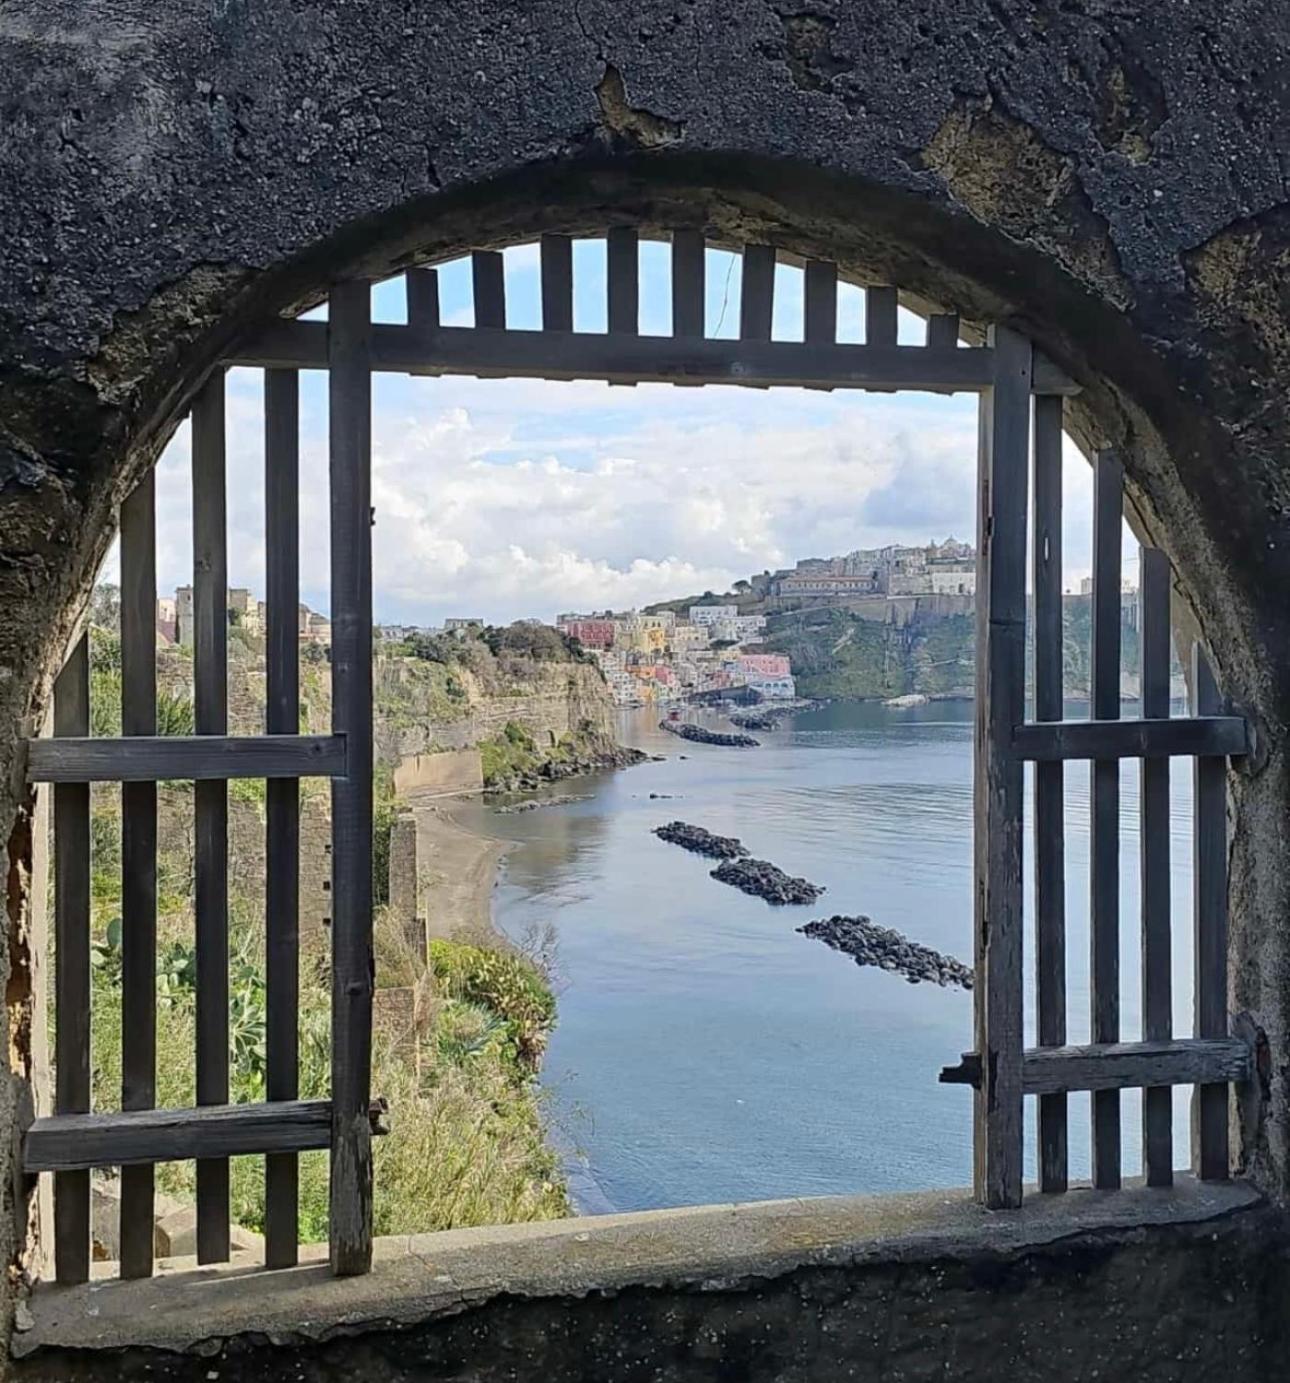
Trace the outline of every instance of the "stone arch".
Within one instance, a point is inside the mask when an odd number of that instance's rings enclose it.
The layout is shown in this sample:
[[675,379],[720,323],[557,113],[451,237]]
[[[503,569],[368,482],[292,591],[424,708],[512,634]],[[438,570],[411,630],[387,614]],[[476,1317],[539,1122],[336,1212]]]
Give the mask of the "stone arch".
[[[0,173],[15,192],[0,213],[7,262],[0,311],[0,599],[9,614],[0,642],[0,822],[10,834],[9,1043],[19,1075],[30,1053],[24,882],[30,835],[18,744],[40,715],[55,664],[110,536],[113,504],[158,453],[204,371],[225,344],[271,315],[317,299],[333,275],[383,272],[462,249],[620,222],[704,226],[718,239],[768,241],[791,253],[827,255],[856,277],[901,283],[914,302],[1020,326],[1085,387],[1071,414],[1080,441],[1120,446],[1139,525],[1175,559],[1186,609],[1210,642],[1225,686],[1255,723],[1261,751],[1232,785],[1234,1006],[1250,1008],[1279,1052],[1288,1028],[1285,938],[1273,924],[1290,902],[1282,839],[1290,788],[1283,735],[1290,710],[1290,654],[1283,592],[1290,587],[1288,354],[1281,289],[1290,237],[1272,130],[1285,113],[1273,72],[1287,20],[1254,2],[1239,26],[1217,0],[1195,4],[1189,29],[1145,3],[1095,18],[982,0],[913,17],[897,9],[788,14],[773,6],[568,4],[498,13],[452,0],[398,28],[384,12],[324,2],[305,14],[258,18],[239,5],[200,17],[177,5],[131,23],[114,7],[11,5],[0,23],[0,51],[18,94],[0,157]],[[1281,1120],[1248,1154],[1279,1190],[1288,1178]]]

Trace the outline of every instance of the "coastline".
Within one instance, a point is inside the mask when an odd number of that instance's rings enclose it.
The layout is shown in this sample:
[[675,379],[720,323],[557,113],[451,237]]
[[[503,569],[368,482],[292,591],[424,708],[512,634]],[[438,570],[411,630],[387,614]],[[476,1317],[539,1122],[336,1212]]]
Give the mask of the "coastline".
[[493,919],[492,897],[500,877],[500,865],[517,843],[479,834],[460,824],[451,808],[460,798],[410,793],[408,801],[417,825],[417,850],[423,884],[423,903],[430,937],[442,939],[495,939],[501,935]]
[[[471,941],[485,946],[507,938],[493,916],[493,896],[502,876],[502,867],[507,855],[521,843],[484,835],[461,824],[452,808],[467,796],[410,796],[408,800],[417,822],[418,857],[427,862],[423,867],[425,908],[430,936]],[[600,1215],[616,1212],[569,1129],[550,1117],[549,1108],[543,1114],[546,1142],[560,1161],[569,1208],[574,1216]]]

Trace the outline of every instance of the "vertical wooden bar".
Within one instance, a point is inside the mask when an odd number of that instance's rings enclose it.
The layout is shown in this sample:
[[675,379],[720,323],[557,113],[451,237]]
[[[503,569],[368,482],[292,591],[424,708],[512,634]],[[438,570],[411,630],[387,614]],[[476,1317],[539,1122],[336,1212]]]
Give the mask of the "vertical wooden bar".
[[[1035,719],[1040,722],[1063,719],[1062,499],[1062,400],[1055,396],[1037,396],[1034,401],[1034,477],[1032,571],[1035,613],[1034,660]],[[1036,1031],[1039,1046],[1060,1046],[1066,1042],[1066,952],[1064,838],[1064,766],[1060,761],[1034,764],[1034,895],[1036,914]],[[1059,1092],[1038,1097],[1039,1182],[1042,1192],[1065,1192],[1068,1182],[1067,1094]]]
[[772,332],[774,281],[777,252],[770,246],[757,244],[744,246],[742,258],[740,317],[740,339],[747,341],[770,341]]
[[1011,751],[1012,730],[1024,718],[1026,529],[1031,375],[1031,343],[1013,331],[996,326],[989,334],[995,353],[995,384],[981,395],[978,488],[977,685],[974,769],[975,1032],[982,1073],[974,1098],[974,1179],[977,1198],[992,1209],[1020,1205],[1022,1169],[1022,970],[1023,768]]
[[672,315],[674,336],[686,338],[703,338],[705,334],[706,288],[706,242],[702,231],[678,230],[672,235]]
[[[1151,1042],[1172,1037],[1170,830],[1170,766],[1168,758],[1142,759],[1140,766],[1141,970],[1143,1038]],[[1139,602],[1141,715],[1145,718],[1168,718],[1170,709],[1169,682],[1171,624],[1170,617],[1171,577],[1169,557],[1161,550],[1143,546],[1140,553]],[[1172,1185],[1172,1090],[1166,1086],[1143,1090],[1143,1161],[1148,1186]]]
[[[59,784],[54,786],[55,874],[55,1004],[56,1026],[55,1114],[76,1114],[90,1111],[90,878],[90,784]],[[55,1274],[59,1283],[80,1283],[88,1280],[90,1257],[90,1183],[88,1170],[54,1174]],[[80,635],[54,685],[54,735],[58,736],[87,736],[90,730],[88,633]]]
[[[194,583],[194,727],[197,734],[227,734],[227,571],[224,374],[218,370],[199,391],[192,412],[192,476]],[[213,780],[194,783],[195,815],[196,1037],[196,1093],[198,1105],[227,1104],[229,1085],[229,1044],[227,783]],[[225,1261],[229,1256],[229,1164],[226,1158],[198,1159],[196,1166],[198,1263]]]
[[[405,272],[405,284],[409,327],[435,331],[440,325],[440,303],[437,270],[416,267]],[[266,375],[266,407],[269,383]],[[280,381],[278,388],[286,388],[285,382]]]
[[837,264],[825,261],[807,261],[804,272],[804,339],[809,342],[832,344],[836,343],[837,309]]
[[[270,735],[299,733],[299,641],[298,637],[299,567],[299,412],[298,373],[288,370],[268,370],[265,374],[266,610],[266,730]],[[269,1100],[292,1100],[298,1097],[299,907],[299,783],[293,779],[274,779],[266,783],[266,1095]],[[297,1262],[298,1210],[298,1158],[293,1152],[266,1155],[265,1265],[271,1268],[290,1267]]]
[[572,240],[566,235],[546,234],[540,238],[540,262],[542,321],[543,330],[573,331],[573,299]]
[[869,286],[865,292],[865,340],[867,345],[891,346],[897,344],[897,291],[894,287],[880,286]]
[[371,427],[370,331],[368,285],[339,283],[332,292],[329,331],[333,731],[347,736],[348,773],[332,783],[333,888],[332,1089],[333,1117],[330,1196],[330,1251],[333,1273],[350,1275],[369,1271],[372,1251],[372,1157],[369,1119],[373,966],[372,931],[372,728]]
[[482,328],[504,329],[506,325],[504,267],[504,260],[501,252],[489,251],[475,251],[472,255],[472,274],[475,326]]
[[[1194,1035],[1198,1038],[1227,1036],[1227,872],[1226,763],[1221,757],[1196,758],[1194,769],[1193,885],[1194,927]],[[1194,1088],[1192,1121],[1193,1163],[1195,1174],[1203,1180],[1223,1180],[1229,1176],[1229,1091],[1225,1084],[1208,1084]],[[1223,704],[1208,658],[1198,644],[1193,653],[1192,697],[1195,715],[1222,714]]]
[[[1090,971],[1091,1039],[1093,1043],[1117,1042],[1120,1036],[1119,967],[1119,764],[1113,760],[1094,760],[1091,766],[1090,874]],[[1120,718],[1122,467],[1113,451],[1098,453],[1094,465],[1092,650],[1091,655],[1092,716],[1097,719]],[[1096,1188],[1113,1189],[1121,1185],[1120,1091],[1114,1090],[1092,1092],[1092,1181]]]
[[[156,1096],[156,906],[157,795],[155,783],[122,783],[122,1109],[133,1110],[153,1108]],[[127,736],[156,734],[156,623],[155,492],[154,473],[151,469],[120,506],[122,733]],[[129,1278],[150,1276],[153,1262],[154,1169],[151,1165],[122,1167],[119,1229],[121,1276]]]
[[927,320],[926,346],[930,349],[941,350],[950,350],[957,349],[959,330],[959,318],[957,314],[932,314]]
[[635,335],[639,332],[639,305],[638,238],[636,230],[626,227],[616,227],[609,230],[607,237],[607,324],[609,333]]

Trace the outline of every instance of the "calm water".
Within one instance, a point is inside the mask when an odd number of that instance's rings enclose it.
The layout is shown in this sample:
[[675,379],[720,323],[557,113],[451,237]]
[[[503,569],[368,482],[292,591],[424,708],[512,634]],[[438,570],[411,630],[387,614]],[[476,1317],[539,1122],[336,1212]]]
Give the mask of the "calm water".
[[[742,1199],[967,1185],[970,1180],[970,1090],[937,1084],[937,1072],[971,1046],[971,997],[864,968],[794,929],[816,915],[861,913],[971,962],[971,705],[941,703],[905,710],[841,703],[798,715],[746,752],[682,742],[660,730],[649,711],[625,716],[620,737],[667,760],[591,780],[589,801],[503,817],[475,805],[464,810],[463,823],[517,842],[494,902],[497,921],[514,936],[531,923],[555,922],[560,943],[560,1020],[544,1069],[557,1136],[582,1156],[574,1190],[584,1210],[631,1209]],[[775,908],[707,877],[712,863],[652,837],[650,828],[675,817],[742,839],[754,854],[828,887],[816,906]],[[1066,773],[1070,1040],[1087,1040],[1088,771],[1081,764]],[[1122,769],[1123,1036],[1138,1038],[1137,772],[1131,762]],[[1190,1032],[1190,774],[1179,766],[1174,773],[1175,983],[1176,1032]],[[1072,1172],[1088,1173],[1087,1095],[1072,1097]],[[1126,1169],[1138,1167],[1140,1096],[1124,1096]],[[1175,1119],[1178,1161],[1186,1162],[1186,1091],[1179,1091]],[[1034,1176],[1032,1135],[1026,1175]]]

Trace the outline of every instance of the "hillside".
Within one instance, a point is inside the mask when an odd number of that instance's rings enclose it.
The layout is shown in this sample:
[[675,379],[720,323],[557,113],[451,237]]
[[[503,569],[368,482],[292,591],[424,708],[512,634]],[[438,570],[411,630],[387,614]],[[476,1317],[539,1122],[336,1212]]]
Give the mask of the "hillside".
[[[932,695],[972,695],[975,650],[975,616],[970,614],[918,614],[903,623],[866,618],[839,605],[818,607],[769,615],[765,648],[788,654],[801,696],[831,698],[886,698],[909,693]],[[1067,596],[1063,602],[1065,693],[1074,699],[1088,696],[1090,683],[1091,596]],[[1130,607],[1121,611],[1122,695],[1136,696],[1139,650]],[[1174,678],[1181,678],[1181,668],[1174,662]],[[1028,640],[1028,686],[1030,649]]]

